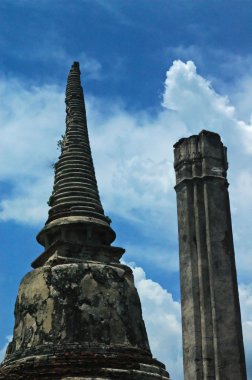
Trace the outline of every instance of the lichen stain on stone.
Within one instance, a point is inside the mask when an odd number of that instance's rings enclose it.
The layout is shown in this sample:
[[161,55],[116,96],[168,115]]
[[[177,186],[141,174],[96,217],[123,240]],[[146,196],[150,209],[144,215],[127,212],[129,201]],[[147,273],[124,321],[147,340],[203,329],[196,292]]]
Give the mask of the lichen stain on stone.
[[38,296],[38,294],[41,299],[45,299],[49,297],[49,289],[46,283],[44,275],[45,270],[44,268],[42,269],[38,269],[28,273],[23,280],[20,287],[19,296],[20,297],[24,296],[27,299],[31,299]]
[[24,331],[24,339],[27,343],[26,344],[27,347],[31,347],[34,339],[34,334],[36,333],[37,327],[36,321],[34,317],[33,317],[28,313],[27,313],[24,319],[24,324],[26,327]]
[[61,334],[61,339],[64,340],[65,339],[67,335],[65,330],[63,330]]
[[80,283],[80,286],[82,290],[81,295],[82,293],[84,297],[90,300],[92,300],[93,296],[97,293],[97,283],[94,279],[91,273],[87,273],[83,278]]
[[54,303],[53,299],[49,298],[48,298],[47,302],[45,316],[44,314],[43,327],[44,333],[46,333],[46,334],[50,332],[52,328],[52,318],[54,310]]
[[22,337],[23,325],[23,320],[21,320],[16,324],[15,331],[15,336],[17,337],[15,341],[15,346],[17,350],[21,347],[22,342],[21,335]]
[[17,336],[16,341],[16,349],[19,349],[23,344],[27,347],[31,347],[33,343],[34,337],[34,335],[37,329],[36,320],[28,313],[27,313],[17,327],[15,331],[15,335]]
[[34,350],[42,345],[56,347],[60,342],[66,344],[74,342],[85,345],[91,343],[96,346],[102,345],[124,345],[130,347],[138,347],[145,350],[149,349],[148,342],[142,319],[140,302],[133,281],[132,273],[124,267],[119,268],[113,265],[109,265],[97,262],[62,264],[49,267],[49,266],[34,270],[37,274],[29,273],[22,283],[16,306],[16,325],[14,337],[16,344],[15,350],[24,347],[24,341],[27,348],[31,347]]
[[[21,284],[15,308],[15,328],[13,340],[9,345],[5,362],[0,369],[0,380],[85,380],[118,380],[169,379],[168,374],[162,369],[164,366],[152,358],[142,317],[139,299],[134,283],[131,268],[118,262],[125,250],[111,245],[115,238],[115,233],[109,226],[111,221],[105,216],[101,205],[95,177],[89,145],[82,88],[80,82],[79,64],[75,61],[69,74],[66,99],[67,115],[67,128],[66,137],[61,141],[62,153],[56,166],[55,183],[51,207],[46,224],[36,239],[45,247],[45,251],[32,263],[33,271],[27,274]],[[82,176],[82,181],[78,182],[75,170]],[[82,158],[82,164],[76,164],[75,157]],[[69,201],[65,202],[65,189],[70,196]],[[74,170],[68,168],[69,159],[74,165]],[[84,155],[80,154],[82,148]]]

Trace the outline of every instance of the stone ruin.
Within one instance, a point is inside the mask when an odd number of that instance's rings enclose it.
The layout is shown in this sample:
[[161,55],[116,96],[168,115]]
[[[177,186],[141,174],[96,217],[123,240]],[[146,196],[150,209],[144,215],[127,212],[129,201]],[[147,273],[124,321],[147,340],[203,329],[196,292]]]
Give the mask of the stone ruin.
[[246,371],[243,342],[239,301],[232,230],[227,178],[226,174],[228,166],[226,151],[218,134],[204,130],[199,134],[180,140],[174,145],[177,201],[178,217],[182,316],[184,371],[184,380],[246,380]]
[[110,219],[104,214],[99,195],[89,142],[83,93],[80,80],[79,64],[75,61],[68,76],[66,92],[66,133],[60,142],[61,154],[55,166],[55,177],[53,191],[49,201],[50,208],[47,222],[37,237],[38,242],[45,247],[44,251],[32,264],[33,270],[27,274],[21,282],[15,307],[15,324],[13,338],[9,345],[0,370],[0,379],[26,380],[33,379],[54,379],[69,380],[86,379],[147,380],[170,379],[164,365],[152,357],[144,324],[139,297],[135,287],[131,268],[118,262],[126,250],[111,245],[117,235],[110,226]]
[[[80,81],[79,63],[74,62],[68,77],[66,92],[66,132],[59,144],[61,148],[61,154],[55,166],[55,177],[53,191],[48,203],[50,208],[47,222],[37,237],[38,242],[45,247],[44,251],[32,264],[33,270],[27,274],[21,282],[15,308],[15,323],[13,339],[7,349],[5,358],[0,368],[0,380],[25,380],[48,379],[75,380],[169,380],[169,375],[162,363],[152,357],[142,315],[140,301],[135,287],[131,268],[119,262],[125,250],[111,245],[116,236],[110,225],[111,221],[104,213],[99,196],[89,142],[83,93]],[[203,131],[199,134],[179,141],[174,145],[178,216],[184,365],[185,380],[246,380],[246,373],[231,221],[228,190],[226,149],[216,133]]]

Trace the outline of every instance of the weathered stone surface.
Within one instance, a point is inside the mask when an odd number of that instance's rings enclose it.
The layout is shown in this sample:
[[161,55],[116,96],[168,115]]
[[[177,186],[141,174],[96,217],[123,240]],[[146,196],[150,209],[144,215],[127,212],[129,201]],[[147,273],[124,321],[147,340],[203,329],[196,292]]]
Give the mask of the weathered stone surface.
[[141,313],[141,305],[133,281],[132,273],[129,267],[121,265],[116,266],[95,262],[86,262],[82,263],[71,263],[52,266],[44,266],[34,270],[26,275],[20,286],[15,309],[15,326],[13,343],[9,346],[7,359],[13,355],[17,358],[39,353],[50,354],[62,346],[66,350],[72,351],[72,345],[78,345],[84,351],[97,351],[106,353],[107,348],[109,352],[125,348],[140,349],[149,353],[148,341]]
[[229,201],[226,176],[227,165],[226,154],[226,149],[221,142],[219,135],[203,130],[199,135],[180,140],[175,146],[175,162],[179,233],[180,267],[183,336],[184,370],[186,380],[246,380],[246,373],[240,313],[236,273]]
[[110,226],[110,220],[105,216],[100,200],[93,165],[87,130],[85,109],[78,62],[74,64],[69,74],[66,95],[67,116],[66,121],[66,134],[60,144],[62,149],[59,160],[55,167],[55,181],[53,193],[49,202],[51,207],[46,224],[36,238],[46,249],[32,264],[33,270],[25,276],[20,286],[15,308],[15,327],[12,341],[8,346],[5,358],[0,368],[0,380],[73,379],[92,379],[143,380],[170,379],[163,364],[152,358],[141,310],[140,301],[135,287],[131,269],[118,261],[126,250],[109,245],[115,240],[115,233]]
[[140,380],[168,380],[167,373],[160,363],[154,360],[152,364],[137,363],[138,356],[128,355],[114,355],[114,357],[104,355],[103,357],[96,355],[80,355],[78,359],[73,356],[63,355],[60,358],[55,356],[43,358],[41,357],[35,357],[20,359],[5,369],[4,377],[0,375],[0,379],[13,380],[32,380],[41,379],[46,380],[58,379],[65,380],[89,379]]
[[74,62],[67,78],[66,96],[65,100],[66,104],[66,133],[59,142],[59,146],[61,150],[61,154],[58,161],[55,165],[55,178],[53,192],[48,203],[51,207],[47,223],[59,218],[71,216],[81,216],[94,218],[103,223],[109,225],[109,219],[104,216],[104,212],[100,200],[95,174],[88,135],[86,115],[83,92],[80,79],[80,72],[78,62]]
[[[142,316],[139,298],[134,283],[131,269],[119,263],[119,258],[125,250],[115,247],[111,247],[107,245],[91,244],[86,234],[81,234],[81,230],[71,223],[64,233],[53,235],[52,244],[35,263],[35,269],[27,274],[21,283],[15,307],[15,324],[13,340],[9,345],[0,373],[0,379],[61,379],[65,376],[90,376],[113,379],[168,379],[169,375],[162,364],[152,358]],[[57,235],[61,240],[57,241]]]

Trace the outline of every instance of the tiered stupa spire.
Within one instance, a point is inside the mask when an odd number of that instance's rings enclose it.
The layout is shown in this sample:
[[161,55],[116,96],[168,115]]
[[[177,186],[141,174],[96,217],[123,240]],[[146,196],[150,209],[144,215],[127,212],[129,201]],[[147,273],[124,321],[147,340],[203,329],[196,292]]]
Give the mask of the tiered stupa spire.
[[98,242],[106,244],[113,242],[116,236],[110,225],[110,219],[104,215],[104,211],[100,199],[95,173],[89,140],[83,90],[81,85],[79,63],[74,62],[68,75],[65,100],[66,106],[66,129],[65,134],[59,142],[61,153],[58,162],[54,164],[55,170],[55,174],[53,191],[48,203],[50,207],[48,219],[44,227],[37,237],[38,242],[47,247],[52,243],[53,231],[58,230],[61,225],[81,224],[89,236],[89,242]]
[[36,238],[46,249],[32,264],[34,270],[28,273],[21,282],[15,308],[15,324],[12,342],[8,346],[5,358],[0,369],[0,380],[35,380],[39,379],[78,380],[104,379],[129,380],[168,380],[169,376],[163,364],[152,358],[141,310],[140,301],[135,287],[131,268],[118,262],[124,252],[122,248],[111,246],[115,236],[108,219],[104,214],[98,191],[89,142],[83,93],[80,81],[79,64],[75,61],[68,77],[66,95],[66,133],[61,143],[62,148],[60,157],[55,166],[55,180],[53,192],[49,202],[51,206],[47,222]]
[[72,65],[67,81],[66,96],[66,131],[65,135],[60,143],[61,147],[61,154],[58,162],[55,166],[55,181],[53,194],[51,200],[51,209],[49,212],[48,222],[63,217],[76,216],[85,218],[89,221],[91,220],[97,223],[108,224],[108,219],[104,216],[104,212],[101,204],[97,186],[89,141],[83,92],[80,80],[80,73],[78,61]]

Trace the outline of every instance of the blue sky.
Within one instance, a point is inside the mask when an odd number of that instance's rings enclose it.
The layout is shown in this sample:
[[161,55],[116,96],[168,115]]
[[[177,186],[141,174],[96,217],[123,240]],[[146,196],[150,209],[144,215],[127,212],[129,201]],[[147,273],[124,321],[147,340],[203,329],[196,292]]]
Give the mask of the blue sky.
[[174,189],[173,145],[179,138],[198,133],[204,128],[220,133],[223,141],[228,146],[230,192],[236,255],[249,379],[252,380],[252,246],[250,229],[252,209],[252,171],[251,167],[252,149],[252,102],[252,0],[207,1],[155,0],[77,0],[70,2],[62,0],[0,0],[0,11],[0,237],[1,266],[0,271],[0,301],[2,305],[0,319],[0,350],[4,348],[8,336],[12,335],[14,302],[20,280],[30,269],[30,263],[43,250],[34,239],[46,220],[48,200],[53,181],[51,164],[58,158],[57,143],[65,128],[64,94],[66,79],[71,64],[75,59],[80,61],[86,102],[89,130],[99,189],[106,213],[111,217],[117,236],[115,244],[128,249],[123,259],[134,267],[136,282],[140,295],[153,354],[165,363],[172,376],[178,380],[182,380],[182,372],[176,202]]

